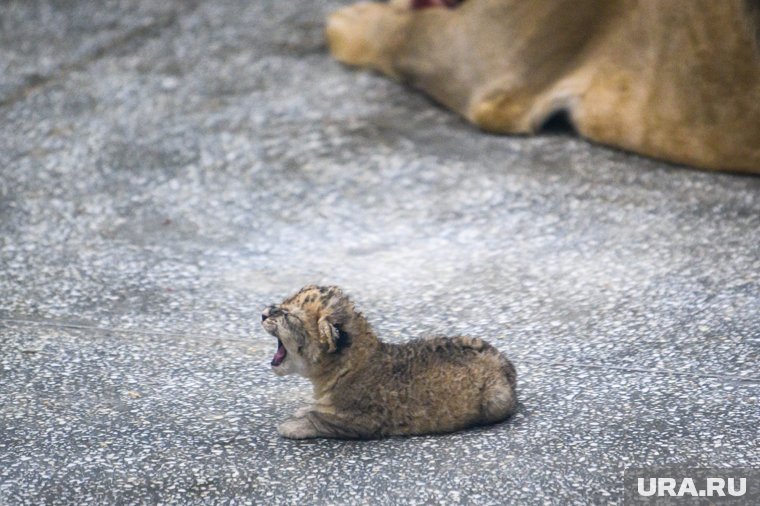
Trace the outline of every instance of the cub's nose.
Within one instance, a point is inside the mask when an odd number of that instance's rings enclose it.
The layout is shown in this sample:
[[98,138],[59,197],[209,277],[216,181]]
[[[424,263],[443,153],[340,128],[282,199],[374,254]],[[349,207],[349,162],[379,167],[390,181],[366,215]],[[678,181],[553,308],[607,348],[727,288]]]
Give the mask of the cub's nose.
[[274,306],[269,306],[263,310],[261,317],[262,318],[262,322],[264,321],[271,316],[275,314],[277,308]]

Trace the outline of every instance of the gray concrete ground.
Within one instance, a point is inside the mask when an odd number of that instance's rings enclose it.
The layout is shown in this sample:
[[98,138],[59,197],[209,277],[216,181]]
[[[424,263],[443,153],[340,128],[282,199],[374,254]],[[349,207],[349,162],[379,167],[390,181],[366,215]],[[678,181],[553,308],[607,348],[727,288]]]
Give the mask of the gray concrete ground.
[[[0,9],[0,504],[210,503],[217,504],[456,504],[620,503],[625,467],[681,463],[696,466],[760,466],[757,430],[760,420],[760,179],[694,171],[595,146],[565,134],[514,138],[485,135],[420,96],[378,76],[345,69],[327,57],[321,34],[322,20],[339,2],[120,0],[98,2],[5,0]],[[310,394],[306,381],[272,376],[268,364],[276,343],[259,328],[259,309],[309,282],[340,284],[353,295],[383,337],[396,341],[432,333],[464,333],[488,339],[510,356],[519,370],[520,412],[508,423],[452,435],[363,442],[328,441],[296,442],[280,439],[274,427]]]

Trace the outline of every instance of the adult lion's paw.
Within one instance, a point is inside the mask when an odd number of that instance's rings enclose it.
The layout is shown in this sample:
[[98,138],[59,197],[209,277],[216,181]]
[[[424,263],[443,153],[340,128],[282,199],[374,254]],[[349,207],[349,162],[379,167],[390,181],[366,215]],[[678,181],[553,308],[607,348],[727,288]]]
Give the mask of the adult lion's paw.
[[399,40],[399,27],[403,25],[407,14],[386,4],[364,2],[339,9],[328,17],[326,27],[327,42],[332,56],[339,61],[349,65],[373,68],[395,77],[391,62],[394,46]]

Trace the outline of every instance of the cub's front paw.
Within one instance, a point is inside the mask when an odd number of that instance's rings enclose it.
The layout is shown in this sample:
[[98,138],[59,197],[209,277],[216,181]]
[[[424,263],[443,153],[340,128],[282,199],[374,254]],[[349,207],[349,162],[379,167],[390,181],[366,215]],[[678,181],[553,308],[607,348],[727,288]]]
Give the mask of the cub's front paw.
[[300,418],[305,416],[314,409],[311,405],[306,405],[296,409],[291,418]]
[[315,438],[319,436],[315,427],[306,417],[302,418],[291,418],[280,424],[277,429],[281,437],[292,439],[302,439]]

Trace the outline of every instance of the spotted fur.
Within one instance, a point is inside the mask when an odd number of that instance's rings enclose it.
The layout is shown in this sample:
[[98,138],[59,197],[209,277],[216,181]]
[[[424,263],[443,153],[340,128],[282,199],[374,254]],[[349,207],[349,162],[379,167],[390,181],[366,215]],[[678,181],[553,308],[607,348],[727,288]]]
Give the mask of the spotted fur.
[[309,285],[278,305],[267,308],[263,320],[264,328],[279,340],[287,351],[286,359],[273,370],[280,375],[298,372],[313,383],[315,403],[300,409],[277,428],[282,436],[297,439],[324,437],[369,439],[392,435],[409,435],[450,432],[478,425],[495,423],[506,419],[513,413],[516,403],[516,372],[510,361],[493,346],[480,339],[461,336],[421,339],[402,344],[385,343],[378,339],[367,320],[340,288]]

